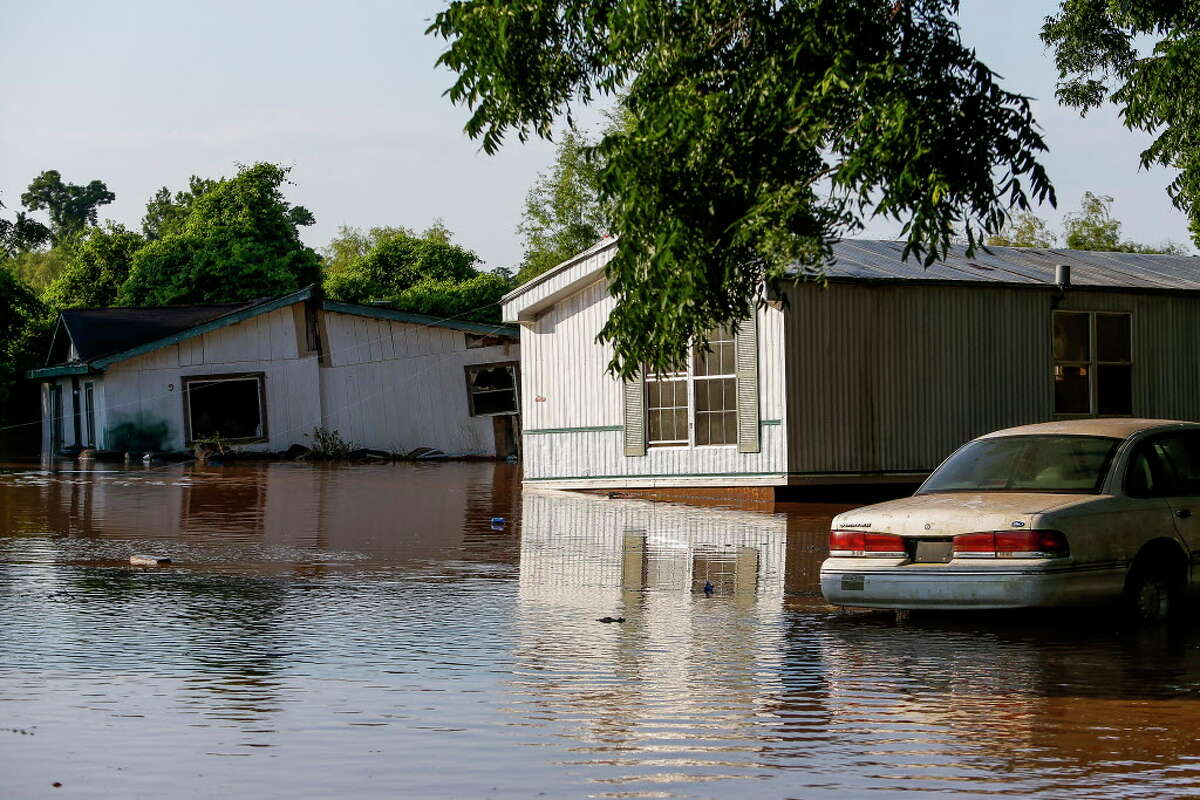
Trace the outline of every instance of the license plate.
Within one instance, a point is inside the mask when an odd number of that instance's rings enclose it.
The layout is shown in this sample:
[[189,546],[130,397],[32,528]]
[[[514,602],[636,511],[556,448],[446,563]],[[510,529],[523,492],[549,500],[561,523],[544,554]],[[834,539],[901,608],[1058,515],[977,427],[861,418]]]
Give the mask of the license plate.
[[843,574],[841,577],[841,589],[844,591],[863,591],[865,588],[865,576],[860,574]]
[[953,539],[929,539],[927,540],[917,540],[912,560],[916,563],[947,563],[953,558]]

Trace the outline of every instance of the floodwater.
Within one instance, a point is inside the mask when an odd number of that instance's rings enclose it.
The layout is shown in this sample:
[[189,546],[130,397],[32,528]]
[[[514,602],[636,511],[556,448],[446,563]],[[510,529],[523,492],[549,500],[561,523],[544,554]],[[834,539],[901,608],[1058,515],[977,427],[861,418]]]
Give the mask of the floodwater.
[[[1105,614],[1070,618],[917,617],[899,624],[890,614],[837,614],[816,596],[816,575],[833,506],[805,506],[781,514],[692,507],[521,489],[515,466],[469,463],[321,468],[286,464],[49,473],[26,467],[0,472],[0,797],[55,797],[784,798],[891,796],[1152,797],[1200,795],[1200,629],[1118,632]],[[171,557],[170,568],[141,570],[127,566],[133,552]]]

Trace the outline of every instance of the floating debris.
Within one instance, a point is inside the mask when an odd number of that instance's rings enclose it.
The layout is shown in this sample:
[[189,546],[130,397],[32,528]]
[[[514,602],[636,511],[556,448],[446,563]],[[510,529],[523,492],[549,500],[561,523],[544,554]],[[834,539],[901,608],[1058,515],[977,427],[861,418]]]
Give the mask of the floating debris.
[[603,623],[623,623],[627,620],[623,617],[611,617],[607,616],[598,619],[597,621]]
[[152,567],[172,565],[172,561],[170,558],[150,555],[131,555],[129,561],[131,565]]

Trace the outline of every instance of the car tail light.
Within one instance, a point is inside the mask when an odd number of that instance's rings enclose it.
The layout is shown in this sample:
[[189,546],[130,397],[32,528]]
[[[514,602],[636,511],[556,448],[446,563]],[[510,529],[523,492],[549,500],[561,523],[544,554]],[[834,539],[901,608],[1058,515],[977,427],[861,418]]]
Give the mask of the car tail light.
[[976,558],[1049,558],[1069,555],[1069,547],[1066,538],[1061,532],[1052,530],[1028,530],[1026,531],[999,531],[964,534],[955,536],[953,541],[955,557]]
[[830,556],[843,557],[881,555],[904,555],[906,551],[903,537],[899,535],[840,530],[831,530],[829,537]]

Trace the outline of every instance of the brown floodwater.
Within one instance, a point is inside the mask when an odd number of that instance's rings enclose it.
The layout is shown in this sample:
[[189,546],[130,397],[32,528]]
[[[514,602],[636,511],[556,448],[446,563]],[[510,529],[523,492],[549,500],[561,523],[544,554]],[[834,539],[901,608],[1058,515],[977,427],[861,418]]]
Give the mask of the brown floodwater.
[[[798,505],[776,514],[521,489],[518,469],[504,463],[326,467],[287,464],[47,471],[19,464],[0,470],[0,797],[419,797],[784,798],[940,795],[1130,798],[1200,795],[1200,625],[1123,632],[1105,612],[1070,616],[919,616],[900,623],[890,614],[837,613],[817,596],[817,575],[829,519],[845,505]],[[171,568],[137,570],[127,563],[135,552],[170,557]]]

